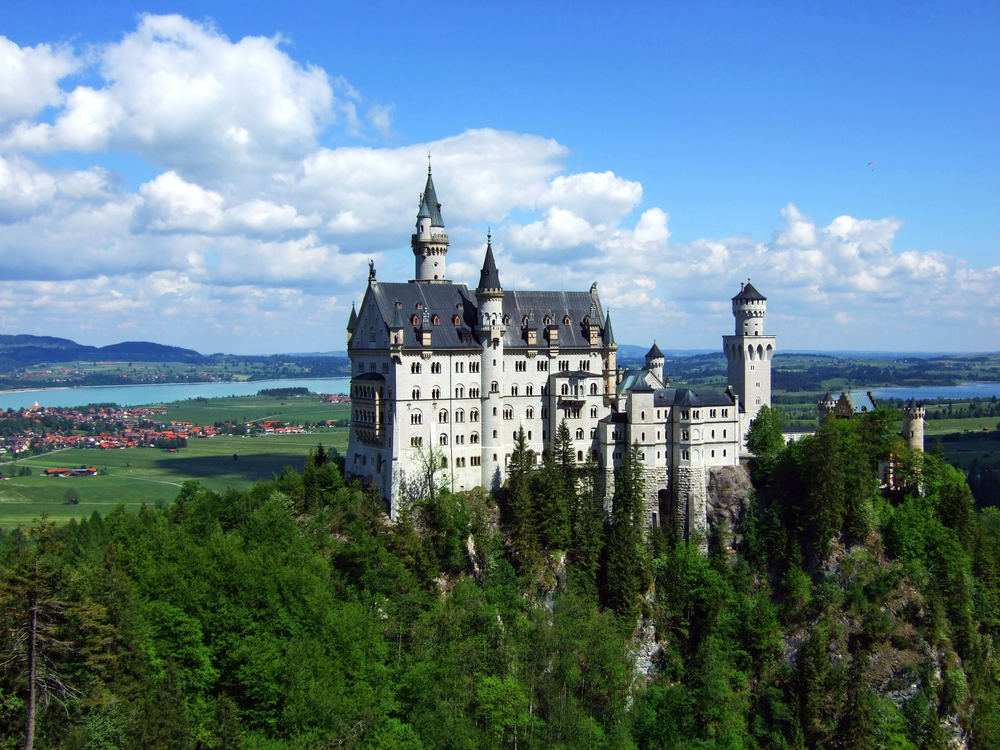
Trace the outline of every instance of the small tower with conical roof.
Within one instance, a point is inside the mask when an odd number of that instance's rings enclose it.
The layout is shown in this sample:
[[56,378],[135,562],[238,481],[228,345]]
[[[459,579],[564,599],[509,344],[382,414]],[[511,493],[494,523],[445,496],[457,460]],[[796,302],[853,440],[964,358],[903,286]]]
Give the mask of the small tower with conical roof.
[[724,350],[728,365],[728,382],[738,396],[745,409],[740,419],[743,435],[762,406],[771,404],[771,360],[776,348],[776,336],[763,334],[766,314],[766,299],[748,280],[737,295],[732,298],[732,309],[735,320],[735,335],[723,336]]
[[503,315],[503,292],[491,245],[491,235],[487,234],[488,242],[479,284],[476,290],[479,312],[477,331],[482,343],[481,378],[481,408],[483,432],[481,444],[482,487],[495,491],[503,481],[504,465],[502,422],[504,379],[503,375],[504,335],[506,331]]
[[347,339],[348,349],[350,347],[354,332],[357,326],[358,318],[354,304],[352,301],[352,307],[347,327]]
[[665,383],[665,357],[654,341],[652,346],[645,356],[645,368],[651,372],[661,383]]
[[820,423],[830,414],[834,411],[837,402],[829,391],[827,391],[817,404],[817,410]]
[[610,319],[610,309],[606,314],[602,336],[603,354],[604,401],[606,406],[610,405],[616,397],[618,375],[616,361],[617,346]]
[[924,422],[926,414],[925,408],[916,402],[915,398],[911,398],[902,411],[903,418],[902,427],[902,435],[911,450],[923,452],[924,448]]
[[411,244],[415,259],[415,280],[419,282],[447,282],[446,269],[446,259],[449,243],[449,237],[444,231],[444,224],[432,177],[429,163],[425,189],[421,195],[416,224],[416,231],[411,238]]

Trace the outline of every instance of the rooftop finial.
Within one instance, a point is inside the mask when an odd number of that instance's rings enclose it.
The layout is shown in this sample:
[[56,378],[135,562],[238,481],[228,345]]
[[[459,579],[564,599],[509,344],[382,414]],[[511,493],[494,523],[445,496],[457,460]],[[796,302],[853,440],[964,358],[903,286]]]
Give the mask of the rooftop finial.
[[488,245],[489,246],[491,246],[491,229],[492,228],[488,227],[487,235]]
[[431,173],[431,152],[429,151],[427,152],[428,166],[428,175],[432,174]]

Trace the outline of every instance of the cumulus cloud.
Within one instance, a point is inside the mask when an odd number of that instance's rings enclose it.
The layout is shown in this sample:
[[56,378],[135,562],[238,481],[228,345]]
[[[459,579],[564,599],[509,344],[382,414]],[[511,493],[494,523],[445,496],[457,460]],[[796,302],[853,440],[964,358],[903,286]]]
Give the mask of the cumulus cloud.
[[45,107],[59,105],[65,96],[58,82],[75,71],[80,64],[70,49],[42,44],[32,47],[21,47],[4,36],[0,36],[0,124],[14,119],[32,116]]

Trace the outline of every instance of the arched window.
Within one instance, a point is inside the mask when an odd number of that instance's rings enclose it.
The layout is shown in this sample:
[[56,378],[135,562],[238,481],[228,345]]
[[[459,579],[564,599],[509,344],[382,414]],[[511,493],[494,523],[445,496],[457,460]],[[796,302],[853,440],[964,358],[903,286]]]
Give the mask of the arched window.
[[518,386],[515,384],[511,386],[511,396],[517,396],[518,394]]
[[422,414],[418,411],[412,412],[410,416],[412,425],[417,425],[422,424]]
[[473,386],[469,388],[469,398],[479,398],[480,394],[480,388]]
[[582,440],[584,437],[584,431],[582,428],[578,428],[575,433],[575,438],[578,440]]
[[577,459],[578,463],[583,461],[583,452],[581,451],[577,451]]
[[551,317],[547,315],[546,317],[545,315],[544,322],[543,320],[545,326],[551,325]]
[[460,385],[455,387],[455,397],[458,398],[463,398],[464,396],[464,387]]
[[478,444],[479,442],[479,436],[478,432],[474,432],[470,434],[470,443],[474,444]]
[[419,400],[420,398],[420,389],[416,387],[412,389],[411,396],[413,400]]
[[448,435],[445,433],[441,433],[439,439],[439,444],[443,446],[444,446],[448,444]]
[[470,412],[470,422],[479,422],[479,409],[471,409]]
[[448,414],[447,410],[439,410],[439,423],[448,423]]
[[490,391],[493,393],[498,393],[499,391],[499,386],[497,381],[493,381],[491,382]]
[[597,395],[598,393],[598,388],[597,383],[591,383],[590,386],[589,391],[590,389],[590,395]]
[[598,414],[598,410],[596,406],[592,406],[590,410],[590,414],[591,418],[597,418]]
[[534,390],[533,385],[527,385],[526,388],[526,395],[530,396],[533,395]]
[[563,325],[570,325],[570,319],[568,315],[565,315],[563,319]]
[[418,361],[411,364],[411,374],[421,374],[421,365]]
[[435,362],[431,364],[431,374],[441,374],[442,366],[440,362]]
[[437,401],[440,397],[440,388],[436,387],[435,386],[432,390],[432,399]]
[[459,409],[454,412],[454,422],[458,423],[462,423],[465,421],[464,410]]
[[533,419],[534,414],[533,413],[533,408],[529,406],[526,410],[526,414],[525,415],[527,419]]
[[568,384],[564,383],[563,383],[561,387],[561,395],[568,395],[569,393],[569,388]]
[[513,418],[513,411],[512,407],[504,407],[503,413],[503,417],[505,420],[509,420]]

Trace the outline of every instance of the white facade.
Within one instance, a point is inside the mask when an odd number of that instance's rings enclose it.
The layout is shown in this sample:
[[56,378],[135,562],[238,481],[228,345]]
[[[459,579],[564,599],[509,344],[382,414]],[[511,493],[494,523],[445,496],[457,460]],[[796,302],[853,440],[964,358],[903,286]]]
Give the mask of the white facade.
[[[352,370],[352,425],[345,473],[375,484],[394,518],[409,489],[423,489],[430,452],[442,465],[434,481],[457,492],[481,486],[493,491],[501,487],[519,428],[538,461],[564,419],[569,430],[574,453],[580,464],[593,456],[606,478],[608,499],[613,495],[614,471],[632,445],[637,446],[645,471],[649,523],[658,523],[665,513],[677,516],[692,533],[704,527],[705,471],[712,466],[737,465],[742,441],[741,394],[770,401],[769,357],[767,378],[748,392],[746,379],[724,394],[665,387],[664,358],[654,344],[644,370],[627,372],[616,367],[617,344],[594,284],[588,292],[513,292],[503,290],[489,242],[478,288],[472,291],[443,277],[448,241],[429,174],[414,234],[415,280],[403,283],[379,283],[372,268],[363,302],[348,324],[348,349]],[[772,353],[774,337],[756,337],[768,341]]]

